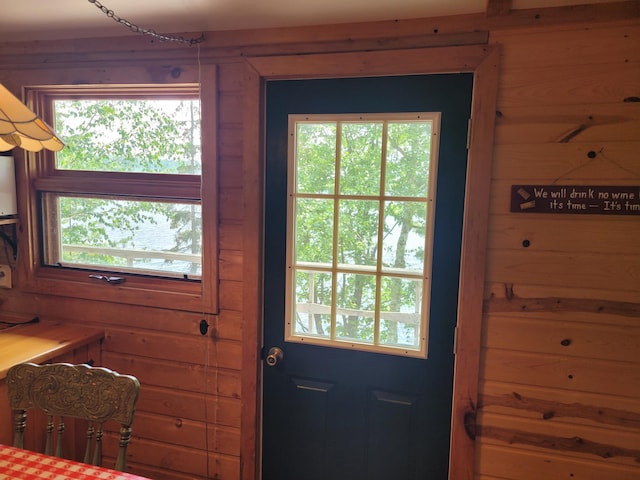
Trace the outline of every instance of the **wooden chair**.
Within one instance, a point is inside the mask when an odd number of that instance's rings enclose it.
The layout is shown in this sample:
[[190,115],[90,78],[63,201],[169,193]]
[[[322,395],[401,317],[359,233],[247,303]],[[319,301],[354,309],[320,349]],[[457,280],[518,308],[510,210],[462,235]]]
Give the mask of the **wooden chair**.
[[[8,393],[10,406],[15,412],[14,447],[23,448],[24,432],[26,426],[27,410],[34,408],[42,410],[47,417],[45,454],[61,457],[65,417],[80,418],[88,421],[87,442],[83,462],[95,465],[102,465],[102,452],[103,422],[114,420],[120,423],[119,449],[114,469],[125,472],[126,464],[126,452],[131,436],[131,428],[140,387],[138,380],[131,375],[121,375],[106,368],[60,363],[41,365],[23,363],[11,367],[7,374]],[[55,453],[53,449],[53,438],[54,422],[58,421]]]

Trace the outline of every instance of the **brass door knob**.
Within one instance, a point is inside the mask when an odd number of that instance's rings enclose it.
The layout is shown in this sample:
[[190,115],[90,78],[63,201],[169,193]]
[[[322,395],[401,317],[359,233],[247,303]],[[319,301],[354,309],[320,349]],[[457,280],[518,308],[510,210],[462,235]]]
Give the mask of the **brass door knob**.
[[268,366],[273,367],[278,363],[283,360],[284,354],[280,348],[276,347],[272,347],[268,352],[266,358],[266,362]]

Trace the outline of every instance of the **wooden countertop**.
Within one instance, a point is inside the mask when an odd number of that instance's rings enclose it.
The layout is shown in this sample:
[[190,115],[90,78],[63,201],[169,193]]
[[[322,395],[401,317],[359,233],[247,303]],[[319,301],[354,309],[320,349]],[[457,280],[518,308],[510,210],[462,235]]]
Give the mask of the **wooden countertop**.
[[9,368],[16,364],[24,362],[42,363],[73,350],[79,346],[98,341],[104,337],[104,332],[97,329],[74,325],[69,325],[56,323],[38,322],[13,327],[0,330],[0,380],[4,379]]

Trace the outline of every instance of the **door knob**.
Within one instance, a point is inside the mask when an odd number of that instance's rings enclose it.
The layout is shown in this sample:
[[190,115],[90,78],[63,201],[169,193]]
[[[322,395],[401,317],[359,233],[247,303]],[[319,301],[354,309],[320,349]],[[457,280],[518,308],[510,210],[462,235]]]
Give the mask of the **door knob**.
[[279,362],[283,360],[284,354],[280,348],[276,347],[272,347],[268,352],[266,358],[266,362],[268,366],[273,367]]

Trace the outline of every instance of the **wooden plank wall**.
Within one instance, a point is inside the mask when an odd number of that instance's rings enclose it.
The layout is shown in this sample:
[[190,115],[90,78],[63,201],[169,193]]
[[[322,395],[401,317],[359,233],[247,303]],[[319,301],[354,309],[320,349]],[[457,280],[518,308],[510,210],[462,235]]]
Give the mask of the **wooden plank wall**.
[[[526,215],[509,213],[509,187],[513,183],[640,184],[640,103],[631,100],[640,97],[640,25],[636,19],[596,24],[491,30],[490,41],[503,45],[492,191],[479,407],[475,432],[477,442],[476,475],[478,479],[529,480],[545,478],[604,479],[640,478],[640,279],[640,217]],[[257,329],[254,317],[245,314],[244,294],[258,287],[243,284],[243,271],[259,268],[255,252],[245,245],[244,219],[245,181],[254,182],[258,174],[243,171],[243,129],[245,65],[231,45],[223,60],[218,60],[219,232],[220,316],[204,315],[212,327],[209,335],[202,338],[197,329],[203,314],[33,294],[16,289],[0,291],[0,309],[36,314],[44,318],[100,326],[106,330],[103,357],[106,366],[138,376],[143,386],[128,459],[129,470],[159,480],[183,480],[203,477],[231,480],[252,478],[253,458],[241,458],[241,445],[255,438],[255,418],[240,417],[255,400],[255,392],[248,389],[254,380],[242,377],[243,358],[252,358],[254,335],[243,336],[243,329]],[[336,43],[313,45],[314,35],[327,37],[327,29],[306,29],[304,49],[336,48]],[[39,70],[31,68],[22,72],[0,73],[16,84],[22,74],[32,85]],[[269,54],[296,52],[295,42],[287,37],[287,46],[261,46]],[[412,46],[409,32],[402,45]],[[240,42],[252,42],[250,31]]]
[[488,247],[478,438],[477,478],[532,480],[543,478],[640,479],[640,217],[509,213],[511,184],[640,185],[640,103],[640,28],[637,24],[492,32],[490,40],[503,45],[494,155]]
[[[224,311],[219,317],[204,315],[212,327],[210,335],[202,337],[198,331],[198,324],[203,315],[199,314],[65,298],[31,295],[15,291],[12,295],[3,294],[0,298],[3,307],[41,313],[41,319],[63,319],[67,322],[103,327],[106,332],[102,355],[103,365],[137,376],[142,386],[133,428],[133,439],[128,451],[128,471],[159,480],[204,478],[208,470],[208,478],[237,479],[240,475],[240,385],[241,331],[239,315],[232,310]],[[115,459],[115,444],[105,442],[105,463]]]
[[[220,139],[218,148],[220,180],[219,188],[218,237],[220,311],[218,315],[148,307],[31,293],[20,289],[20,272],[14,276],[15,288],[0,291],[0,308],[4,311],[38,315],[41,319],[102,328],[105,332],[102,355],[102,364],[120,372],[134,375],[140,380],[141,389],[127,461],[128,471],[159,480],[179,480],[201,478],[239,479],[241,475],[241,395],[243,299],[243,248],[242,97],[242,60],[233,59],[229,68],[221,64],[219,113],[209,112],[219,118]],[[106,66],[96,67],[90,59],[86,67],[76,59],[78,46],[74,45],[75,53],[67,56],[68,44],[50,47],[63,57],[52,66],[38,67],[0,71],[0,82],[14,85],[33,84],[36,77],[43,83],[110,82],[151,82],[150,76],[162,82],[167,69],[142,59],[143,67],[133,67],[129,73],[123,73],[119,65],[129,63],[125,46],[102,55],[111,60]],[[194,49],[176,62],[188,78],[196,78],[188,72],[194,59]],[[105,465],[115,460],[117,443],[105,442]],[[1,263],[16,265],[7,248],[0,258]],[[203,318],[211,326],[206,336],[200,335],[199,324]],[[5,233],[12,235],[13,225],[3,226]],[[18,231],[28,228],[25,222],[17,226]],[[116,43],[128,44],[127,40],[117,39]],[[256,403],[254,395],[247,401]],[[18,157],[19,172],[22,167]]]

